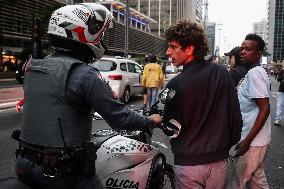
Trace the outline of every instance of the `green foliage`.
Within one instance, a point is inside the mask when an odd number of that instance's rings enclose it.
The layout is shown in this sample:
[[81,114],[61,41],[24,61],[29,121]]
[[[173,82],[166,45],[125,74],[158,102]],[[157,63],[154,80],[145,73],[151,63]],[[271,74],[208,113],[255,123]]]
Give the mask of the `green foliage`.
[[140,56],[133,57],[132,59],[140,64],[142,64],[144,61],[144,56],[142,55],[138,55]]
[[[137,56],[131,58],[131,59],[139,63],[140,64],[144,63],[145,59],[145,56],[143,55],[139,55]],[[162,59],[157,57],[157,62],[162,65],[163,64],[163,60]]]
[[265,57],[271,56],[271,53],[269,53],[267,47],[267,43],[266,46],[264,48],[263,52],[263,56],[267,56]]

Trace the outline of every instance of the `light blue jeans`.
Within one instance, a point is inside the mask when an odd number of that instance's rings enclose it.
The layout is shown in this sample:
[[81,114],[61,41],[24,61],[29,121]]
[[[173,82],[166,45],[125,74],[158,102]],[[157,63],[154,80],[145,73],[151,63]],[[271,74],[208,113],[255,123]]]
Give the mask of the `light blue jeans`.
[[221,160],[223,161],[214,162],[209,164],[190,166],[186,166],[174,165],[175,189],[223,189],[225,188],[227,172],[228,164],[227,165],[227,160]]
[[152,87],[148,88],[147,89],[148,100],[147,105],[147,111],[150,111],[150,109],[152,106],[156,101],[157,96],[158,92],[158,88],[150,88]]
[[275,120],[281,120],[279,121],[283,120],[284,112],[284,93],[282,92],[278,92],[277,95],[277,107]]

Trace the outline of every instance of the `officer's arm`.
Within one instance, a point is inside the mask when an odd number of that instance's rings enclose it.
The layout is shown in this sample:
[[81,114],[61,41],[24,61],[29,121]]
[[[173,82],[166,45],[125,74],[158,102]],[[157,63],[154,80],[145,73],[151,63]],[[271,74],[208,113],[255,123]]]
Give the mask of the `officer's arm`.
[[90,69],[82,78],[82,83],[81,89],[82,93],[88,104],[106,120],[112,128],[123,129],[129,129],[136,130],[155,125],[153,121],[145,117],[130,109],[125,105],[114,98],[106,83],[97,76],[98,72],[94,69]]

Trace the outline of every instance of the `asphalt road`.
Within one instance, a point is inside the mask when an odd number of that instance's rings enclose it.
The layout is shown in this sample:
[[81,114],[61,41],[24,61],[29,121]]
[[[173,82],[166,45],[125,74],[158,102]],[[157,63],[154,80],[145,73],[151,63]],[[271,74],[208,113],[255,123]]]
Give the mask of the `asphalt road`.
[[[11,133],[16,128],[20,128],[21,124],[22,114],[16,113],[13,109],[8,111],[0,113],[0,178],[11,176],[15,176],[14,171],[14,161],[15,157],[14,152],[17,146],[17,142],[13,141],[10,137]],[[272,126],[272,143],[266,161],[266,165],[265,169],[270,187],[272,189],[284,189],[284,139],[283,141],[284,133],[284,124],[282,127],[278,127]],[[271,117],[273,121],[275,115],[276,99],[276,93],[278,84],[273,79],[272,82],[271,110]],[[163,134],[161,130],[155,128],[152,140],[161,142],[162,143],[169,147],[169,139]],[[93,130],[97,130],[106,128],[110,128],[104,121],[100,120],[100,121],[97,120],[93,122]],[[142,104],[142,97],[135,97],[130,103],[131,107],[135,109]],[[173,163],[173,157],[170,148],[166,149],[162,149],[162,151],[166,156],[169,163]],[[229,174],[229,180],[230,178],[230,172]]]

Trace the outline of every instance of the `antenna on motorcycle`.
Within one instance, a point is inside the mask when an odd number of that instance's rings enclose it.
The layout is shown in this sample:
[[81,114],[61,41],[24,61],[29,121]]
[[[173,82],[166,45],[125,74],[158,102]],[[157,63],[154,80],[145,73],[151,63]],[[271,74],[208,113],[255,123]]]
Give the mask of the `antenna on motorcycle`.
[[32,29],[32,43],[33,45],[32,58],[37,59],[43,58],[42,57],[42,51],[41,34],[41,19],[39,18],[33,18]]

